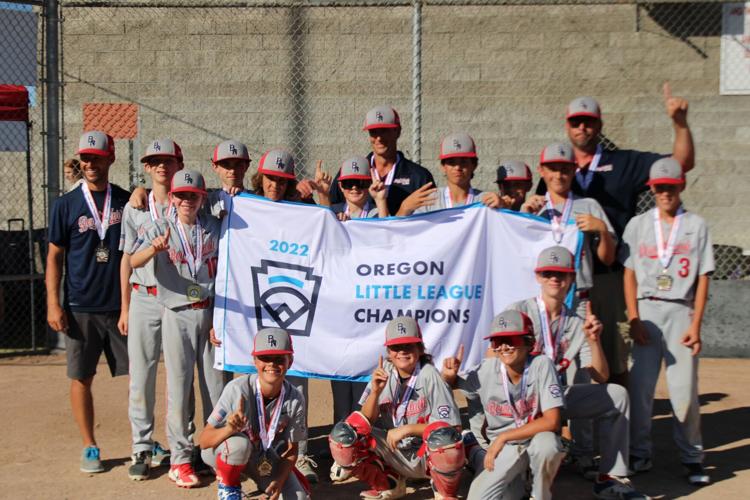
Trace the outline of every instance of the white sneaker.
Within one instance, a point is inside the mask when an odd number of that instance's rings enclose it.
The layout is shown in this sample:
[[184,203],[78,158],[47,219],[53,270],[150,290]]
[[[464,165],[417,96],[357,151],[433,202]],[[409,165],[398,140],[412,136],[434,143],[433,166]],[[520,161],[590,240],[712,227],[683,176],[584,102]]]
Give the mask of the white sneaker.
[[317,474],[314,469],[318,467],[317,463],[310,456],[306,455],[301,455],[298,459],[296,463],[296,467],[302,475],[304,475],[310,483],[318,483],[319,479]]
[[378,491],[373,489],[361,492],[360,495],[363,499],[370,500],[391,500],[401,498],[406,495],[406,483],[405,478],[398,476],[388,476],[395,480],[396,484],[394,488]]
[[352,469],[346,468],[334,462],[330,469],[330,478],[332,482],[342,482],[348,480],[352,475]]

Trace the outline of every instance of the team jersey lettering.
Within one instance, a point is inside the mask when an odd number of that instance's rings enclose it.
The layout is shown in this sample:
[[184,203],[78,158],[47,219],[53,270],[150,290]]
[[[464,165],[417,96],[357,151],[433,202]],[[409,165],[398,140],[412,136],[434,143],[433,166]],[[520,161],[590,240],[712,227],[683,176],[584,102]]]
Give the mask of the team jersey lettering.
[[[90,230],[96,231],[95,223],[93,218],[83,215],[78,218],[77,222],[79,233],[83,233]],[[122,218],[122,208],[117,210],[112,211],[109,221],[110,226],[120,223]]]
[[[409,402],[405,414],[406,417],[418,415],[422,414],[427,408],[427,399],[424,397],[420,397],[419,399]],[[392,411],[392,400],[388,399],[380,402],[379,405],[380,411],[386,413]]]
[[[515,405],[517,412],[526,420],[537,413],[536,397],[533,393],[527,396],[526,400],[518,400]],[[506,402],[500,403],[494,400],[490,400],[486,406],[485,411],[492,416],[513,418],[513,415],[510,404]]]
[[[643,257],[651,259],[658,259],[658,253],[657,246],[653,245],[641,244],[639,247],[639,257],[643,258]],[[675,246],[674,255],[688,255],[691,253],[692,249],[691,243],[689,241],[680,243]]]

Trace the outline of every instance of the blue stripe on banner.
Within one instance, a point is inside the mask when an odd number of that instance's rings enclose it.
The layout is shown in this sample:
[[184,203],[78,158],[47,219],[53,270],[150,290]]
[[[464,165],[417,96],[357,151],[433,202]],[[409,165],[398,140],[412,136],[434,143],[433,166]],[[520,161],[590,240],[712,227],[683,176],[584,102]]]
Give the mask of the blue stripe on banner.
[[285,276],[273,276],[268,279],[268,284],[283,283],[288,283],[296,286],[300,288],[304,288],[304,283],[300,280],[291,277]]
[[[286,374],[286,376],[291,376],[329,380],[352,382],[369,382],[370,378],[370,375],[357,377],[349,376],[334,376],[318,374],[310,372],[305,372],[294,370],[289,370]],[[237,373],[250,374],[257,373],[256,367],[249,365],[225,365],[224,370]]]

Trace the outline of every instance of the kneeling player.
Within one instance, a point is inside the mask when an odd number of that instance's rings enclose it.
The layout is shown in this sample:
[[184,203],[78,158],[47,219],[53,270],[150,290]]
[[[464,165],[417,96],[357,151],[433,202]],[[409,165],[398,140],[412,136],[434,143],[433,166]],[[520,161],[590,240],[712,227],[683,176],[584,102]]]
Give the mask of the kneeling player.
[[402,316],[392,320],[386,327],[386,346],[388,350],[388,360],[383,362],[382,356],[363,395],[362,412],[354,412],[345,420],[335,425],[329,438],[332,455],[337,464],[350,474],[367,483],[371,488],[360,495],[366,499],[393,499],[405,496],[405,478],[431,478],[436,499],[455,499],[466,457],[458,429],[460,425],[459,412],[449,389],[425,352],[420,329],[414,318]]

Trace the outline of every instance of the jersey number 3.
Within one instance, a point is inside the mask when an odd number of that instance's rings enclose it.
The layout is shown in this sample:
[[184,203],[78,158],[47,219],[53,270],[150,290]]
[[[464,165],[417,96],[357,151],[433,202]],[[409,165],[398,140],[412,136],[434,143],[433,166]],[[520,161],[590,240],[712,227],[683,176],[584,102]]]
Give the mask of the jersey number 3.
[[689,275],[689,271],[690,261],[688,258],[681,258],[679,261],[680,266],[681,266],[678,272],[678,275],[683,278],[688,276]]

